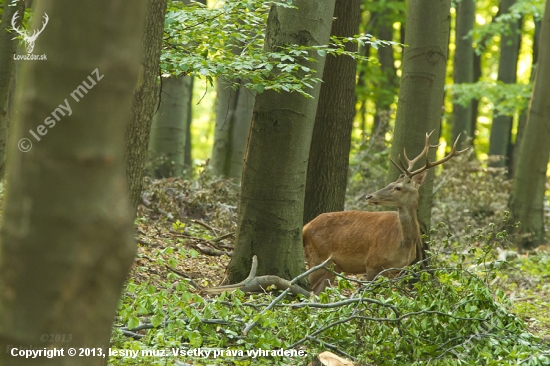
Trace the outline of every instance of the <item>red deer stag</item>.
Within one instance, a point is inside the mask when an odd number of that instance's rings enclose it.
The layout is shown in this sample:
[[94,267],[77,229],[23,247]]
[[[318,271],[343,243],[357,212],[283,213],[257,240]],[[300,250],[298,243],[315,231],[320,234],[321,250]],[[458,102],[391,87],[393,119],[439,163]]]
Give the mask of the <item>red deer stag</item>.
[[[424,259],[424,252],[417,215],[417,211],[419,196],[418,189],[424,182],[428,169],[450,160],[453,156],[465,152],[456,150],[457,138],[450,153],[442,159],[431,163],[428,158],[428,150],[440,145],[430,145],[429,140],[433,132],[426,134],[425,147],[417,157],[410,160],[404,150],[404,157],[408,165],[407,169],[399,154],[398,164],[390,158],[391,162],[403,173],[398,180],[378,191],[366,196],[366,200],[369,205],[380,205],[397,207],[397,211],[372,212],[350,211],[323,213],[303,227],[303,244],[307,263],[310,268],[319,264],[332,257],[326,266],[334,265],[334,271],[355,274],[365,274],[367,280],[372,280],[386,268],[400,268]],[[321,269],[310,274],[309,279],[313,292],[317,294],[324,290],[331,280],[336,276],[332,273]],[[426,161],[423,167],[413,170],[414,165],[425,156]]]

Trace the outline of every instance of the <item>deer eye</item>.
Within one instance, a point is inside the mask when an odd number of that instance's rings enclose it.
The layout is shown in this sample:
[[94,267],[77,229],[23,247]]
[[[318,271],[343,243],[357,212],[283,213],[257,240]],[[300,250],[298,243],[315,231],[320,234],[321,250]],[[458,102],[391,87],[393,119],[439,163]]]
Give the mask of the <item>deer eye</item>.
[[401,190],[401,186],[397,186],[396,185],[395,190],[400,191]]

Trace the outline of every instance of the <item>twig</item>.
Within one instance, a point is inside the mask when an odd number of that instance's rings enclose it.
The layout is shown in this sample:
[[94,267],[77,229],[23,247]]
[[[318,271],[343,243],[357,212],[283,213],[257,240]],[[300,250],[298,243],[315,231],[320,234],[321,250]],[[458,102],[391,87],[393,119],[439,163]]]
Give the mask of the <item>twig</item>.
[[224,251],[218,249],[205,246],[201,244],[197,244],[196,247],[198,249],[204,254],[210,255],[213,256],[221,256],[223,255],[232,256],[232,252]]
[[136,238],[135,241],[139,244],[140,244],[151,247],[155,246],[154,244],[146,241],[139,238]]
[[213,232],[216,237],[218,237],[218,235],[217,230],[216,230],[207,224],[199,220],[192,219],[191,222],[195,223],[208,229]]
[[225,234],[209,241],[213,242],[218,242],[222,240],[235,235],[235,233],[228,233],[226,234]]
[[165,264],[165,267],[172,272],[185,278],[188,279],[190,284],[197,289],[201,290],[203,287],[194,282],[191,276],[185,273],[175,269],[174,268],[170,266]]

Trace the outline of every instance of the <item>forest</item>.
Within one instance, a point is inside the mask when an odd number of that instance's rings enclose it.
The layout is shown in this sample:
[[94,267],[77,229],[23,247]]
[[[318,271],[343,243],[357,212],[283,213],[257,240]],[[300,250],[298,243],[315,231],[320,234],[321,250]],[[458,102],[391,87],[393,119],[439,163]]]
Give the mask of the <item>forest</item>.
[[550,365],[550,49],[550,9],[543,0],[133,0],[0,0],[0,351],[0,366],[11,365],[230,365],[347,366],[384,365]]

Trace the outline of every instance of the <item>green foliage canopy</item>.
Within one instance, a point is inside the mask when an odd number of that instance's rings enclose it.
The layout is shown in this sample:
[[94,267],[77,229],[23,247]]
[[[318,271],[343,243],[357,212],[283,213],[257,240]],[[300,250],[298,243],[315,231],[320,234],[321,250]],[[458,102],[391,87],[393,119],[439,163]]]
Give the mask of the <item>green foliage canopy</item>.
[[356,42],[362,45],[369,44],[375,46],[395,43],[373,39],[370,35],[340,38],[332,37],[330,45],[323,45],[308,47],[293,45],[282,46],[275,52],[264,51],[265,30],[270,6],[293,7],[292,1],[279,1],[267,2],[256,0],[246,0],[237,2],[227,1],[212,9],[194,1],[188,7],[180,2],[171,2],[166,16],[165,39],[161,61],[161,69],[164,74],[189,75],[205,78],[209,83],[213,83],[214,78],[219,77],[233,84],[234,88],[242,86],[261,92],[270,89],[275,90],[293,91],[309,98],[307,89],[321,80],[321,75],[315,75],[315,70],[301,65],[301,61],[311,61],[310,52],[317,52],[322,56],[327,54],[338,55],[347,55],[359,59],[367,59],[355,53],[343,50],[346,42]]

